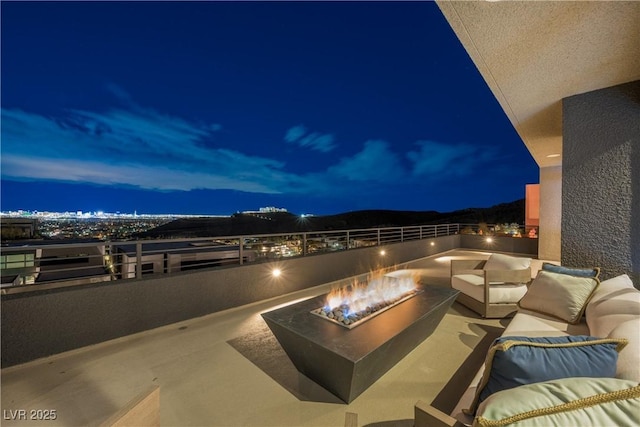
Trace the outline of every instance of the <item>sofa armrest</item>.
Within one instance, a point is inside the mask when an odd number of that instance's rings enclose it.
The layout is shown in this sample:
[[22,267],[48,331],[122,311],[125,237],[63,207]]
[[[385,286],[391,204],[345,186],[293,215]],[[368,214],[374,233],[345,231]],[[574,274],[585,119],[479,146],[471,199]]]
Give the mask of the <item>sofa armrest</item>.
[[486,264],[486,260],[476,259],[470,260],[467,259],[463,260],[451,260],[451,275],[459,274],[461,272],[472,270],[482,270],[485,264]]
[[423,401],[419,401],[415,404],[414,415],[414,427],[464,427],[464,425],[454,418],[442,412]]
[[527,269],[515,270],[484,270],[485,284],[488,284],[492,282],[519,283],[529,283],[531,280],[531,268],[525,268]]

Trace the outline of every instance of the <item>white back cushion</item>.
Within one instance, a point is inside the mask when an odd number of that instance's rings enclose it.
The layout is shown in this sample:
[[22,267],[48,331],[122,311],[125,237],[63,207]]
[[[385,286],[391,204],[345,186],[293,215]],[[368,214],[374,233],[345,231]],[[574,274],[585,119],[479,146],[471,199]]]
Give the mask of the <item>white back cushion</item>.
[[602,282],[594,294],[587,306],[586,311],[586,320],[590,330],[591,335],[599,337],[605,337],[618,325],[629,320],[636,319],[640,319],[640,291],[634,288],[631,279],[625,274]]
[[485,264],[484,269],[487,270],[520,270],[528,268],[531,266],[531,258],[516,257],[512,256],[494,253],[489,258]]

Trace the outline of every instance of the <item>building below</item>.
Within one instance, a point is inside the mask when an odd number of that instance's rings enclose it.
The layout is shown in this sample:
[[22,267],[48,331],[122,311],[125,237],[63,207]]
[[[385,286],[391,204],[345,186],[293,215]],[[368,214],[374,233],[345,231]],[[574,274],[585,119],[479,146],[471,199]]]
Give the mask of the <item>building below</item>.
[[268,213],[283,212],[287,212],[289,211],[285,208],[269,207],[262,207],[257,211],[250,211],[252,210],[246,211],[241,212],[245,214]]
[[38,233],[38,223],[37,219],[25,218],[2,218],[0,226],[1,234],[1,238],[3,241],[7,240],[30,239],[34,238]]

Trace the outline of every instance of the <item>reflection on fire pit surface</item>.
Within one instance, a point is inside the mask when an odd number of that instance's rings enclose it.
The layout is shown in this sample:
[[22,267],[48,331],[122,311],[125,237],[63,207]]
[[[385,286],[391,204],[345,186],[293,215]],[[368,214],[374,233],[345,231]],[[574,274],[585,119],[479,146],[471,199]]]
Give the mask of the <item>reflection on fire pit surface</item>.
[[347,287],[332,290],[327,296],[325,305],[310,312],[314,314],[350,329],[396,305],[414,296],[417,292],[417,278],[413,276],[396,276],[377,273],[374,277],[370,276],[363,282],[355,282]]

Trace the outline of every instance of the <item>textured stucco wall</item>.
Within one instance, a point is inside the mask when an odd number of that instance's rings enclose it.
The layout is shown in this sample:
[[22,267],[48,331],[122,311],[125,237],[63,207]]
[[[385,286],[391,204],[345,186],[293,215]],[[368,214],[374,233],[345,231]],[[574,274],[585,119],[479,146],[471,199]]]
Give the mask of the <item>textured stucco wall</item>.
[[562,263],[566,265],[585,266],[600,266],[602,280],[624,273],[631,275],[636,287],[640,287],[640,81],[630,83],[570,97],[563,100],[563,169],[562,192]]
[[538,255],[540,259],[556,261],[561,261],[561,239],[562,197],[562,167],[546,167],[540,169],[540,215],[539,238]]

